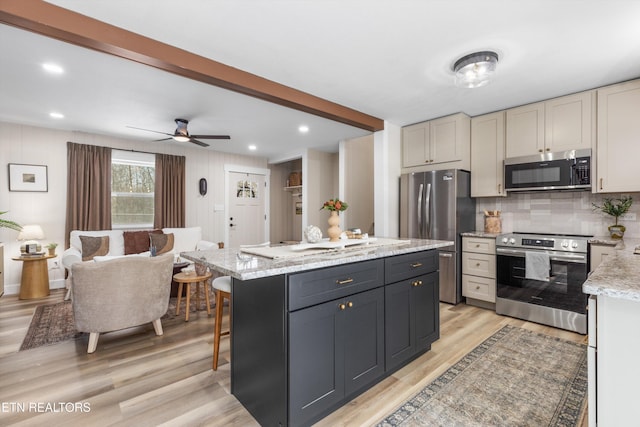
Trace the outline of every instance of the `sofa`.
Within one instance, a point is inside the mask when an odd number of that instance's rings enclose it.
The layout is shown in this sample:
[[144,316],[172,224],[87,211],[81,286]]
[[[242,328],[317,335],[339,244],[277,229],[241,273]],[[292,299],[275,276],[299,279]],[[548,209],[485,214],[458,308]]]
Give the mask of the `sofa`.
[[183,228],[167,228],[152,230],[107,230],[89,231],[73,230],[70,234],[70,247],[63,252],[61,258],[62,265],[68,272],[66,284],[68,291],[65,299],[69,299],[71,295],[72,275],[72,266],[77,263],[91,261],[106,261],[126,256],[137,256],[150,257],[151,242],[157,242],[155,247],[158,255],[167,252],[174,252],[174,262],[178,261],[179,253],[200,250],[217,249],[219,244],[202,240],[202,231],[200,226]]
[[76,263],[72,266],[73,276],[73,310],[76,329],[80,332],[89,332],[88,354],[96,350],[100,333],[115,331],[152,322],[157,336],[163,334],[161,318],[168,310],[170,287],[166,285],[171,281],[173,266],[173,257],[169,252],[155,257],[121,257],[103,262],[84,262]]

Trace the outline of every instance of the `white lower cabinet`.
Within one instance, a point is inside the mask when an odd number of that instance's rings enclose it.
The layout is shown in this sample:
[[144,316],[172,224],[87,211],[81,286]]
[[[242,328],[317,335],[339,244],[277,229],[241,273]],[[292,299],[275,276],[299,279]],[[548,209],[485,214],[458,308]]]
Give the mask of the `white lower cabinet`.
[[640,384],[640,364],[638,360],[640,353],[640,339],[635,330],[635,325],[640,324],[640,301],[628,300],[598,294],[597,299],[591,296],[589,307],[589,347],[588,354],[589,426],[610,427],[638,425],[638,384]]
[[496,299],[496,269],[495,238],[491,237],[470,237],[464,236],[462,239],[462,295],[467,298],[467,303],[473,305],[480,305],[487,308],[492,307]]

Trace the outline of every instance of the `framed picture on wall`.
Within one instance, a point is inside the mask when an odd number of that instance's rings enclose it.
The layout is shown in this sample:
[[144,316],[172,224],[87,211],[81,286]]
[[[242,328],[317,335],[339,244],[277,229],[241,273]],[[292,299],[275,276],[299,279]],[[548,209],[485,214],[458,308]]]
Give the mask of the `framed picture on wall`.
[[8,163],[9,173],[9,191],[38,192],[48,192],[48,170],[46,165],[33,165]]

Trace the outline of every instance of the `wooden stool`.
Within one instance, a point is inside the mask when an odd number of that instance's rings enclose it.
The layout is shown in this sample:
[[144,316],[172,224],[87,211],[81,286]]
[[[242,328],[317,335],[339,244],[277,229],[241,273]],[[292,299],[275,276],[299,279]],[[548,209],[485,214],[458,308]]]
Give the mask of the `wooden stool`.
[[212,272],[207,272],[204,276],[199,276],[194,273],[188,275],[182,272],[173,276],[174,281],[179,284],[178,291],[178,298],[176,308],[176,315],[179,315],[180,307],[184,283],[187,287],[186,292],[185,322],[189,320],[190,306],[191,283],[196,283],[196,310],[200,307],[200,286],[201,282],[203,285],[208,315],[211,315],[210,307],[209,292],[205,282],[212,277]]
[[[212,288],[215,294],[216,301],[214,334],[213,355],[213,371],[217,370],[219,351],[220,337],[223,335],[230,335],[231,323],[229,327],[229,331],[221,332],[222,314],[223,314],[224,298],[226,298],[230,303],[231,299],[231,276],[222,276],[213,280],[212,284]],[[231,304],[229,304],[229,310],[231,310]]]

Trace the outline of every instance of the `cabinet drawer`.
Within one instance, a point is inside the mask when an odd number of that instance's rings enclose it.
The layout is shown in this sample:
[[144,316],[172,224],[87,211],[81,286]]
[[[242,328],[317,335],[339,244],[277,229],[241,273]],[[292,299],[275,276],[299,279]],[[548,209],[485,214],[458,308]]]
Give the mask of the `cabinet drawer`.
[[367,290],[383,285],[383,272],[384,264],[383,260],[368,261],[316,270],[290,275],[288,281],[289,311],[295,310]]
[[438,254],[437,250],[424,251],[385,258],[384,262],[385,278],[385,283],[392,283],[421,275],[430,273],[438,270]]
[[462,237],[463,247],[462,251],[469,252],[481,253],[490,254],[495,254],[495,238],[484,238],[466,237]]
[[465,273],[462,277],[462,292],[463,296],[485,301],[494,303],[496,300],[496,279],[466,275]]
[[491,278],[496,278],[496,259],[495,255],[491,255],[475,253],[463,252],[462,255],[462,264],[463,274],[468,274]]

